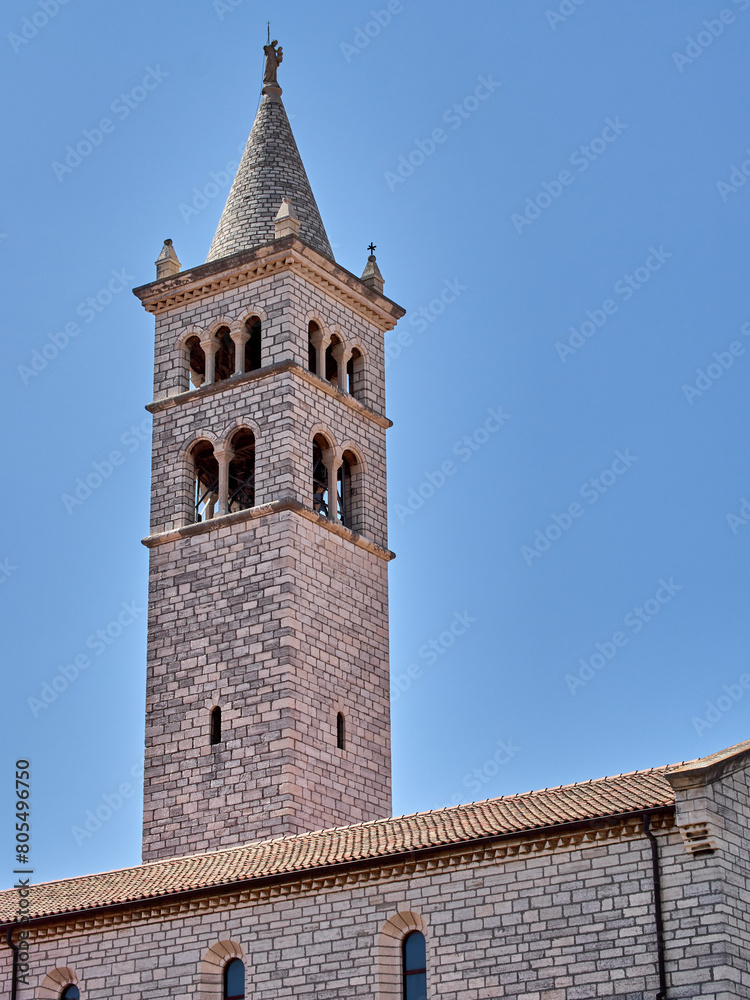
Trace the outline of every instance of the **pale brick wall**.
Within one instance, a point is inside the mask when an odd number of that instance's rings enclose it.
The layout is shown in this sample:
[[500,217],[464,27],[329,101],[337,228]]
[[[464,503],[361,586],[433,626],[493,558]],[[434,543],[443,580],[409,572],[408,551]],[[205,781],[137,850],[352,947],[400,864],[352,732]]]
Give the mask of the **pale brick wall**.
[[750,899],[750,800],[747,768],[734,769],[736,762],[731,762],[720,778],[693,788],[677,790],[678,819],[689,822],[706,818],[711,839],[719,846],[714,854],[696,856],[686,867],[674,869],[668,876],[668,900],[686,911],[672,946],[673,961],[681,967],[675,982],[680,985],[701,983],[701,995],[738,997],[746,1000],[750,995],[750,917],[747,912]]
[[248,426],[256,432],[256,506],[291,497],[312,508],[312,432],[317,426],[326,429],[339,449],[346,445],[354,446],[363,459],[365,471],[363,535],[386,548],[387,544],[386,458],[385,429],[344,404],[339,394],[331,396],[288,371],[238,385],[219,383],[221,390],[208,395],[192,394],[179,404],[154,413],[152,472],[152,534],[191,524],[193,507],[192,473],[184,456],[192,443],[206,433],[220,443],[226,442],[239,425]]
[[[390,815],[390,732],[388,687],[387,562],[290,511],[222,527],[151,550],[144,820],[144,860],[150,860],[238,844],[248,840],[358,822]],[[226,743],[209,746],[208,716],[211,704],[221,704]],[[343,753],[336,748],[336,714],[341,710],[347,719],[347,745]]]
[[241,318],[260,308],[267,317],[263,330],[262,361],[263,366],[290,359],[307,368],[308,361],[308,321],[317,317],[327,329],[337,331],[348,347],[359,345],[367,358],[367,386],[363,402],[382,416],[385,408],[384,359],[384,333],[371,322],[292,271],[284,271],[237,286],[230,291],[207,296],[158,314],[156,320],[154,400],[184,391],[185,387],[178,347],[186,332],[192,328],[207,330],[221,317]]
[[[31,944],[35,983],[56,966],[70,966],[78,975],[83,1000],[103,1000],[127,994],[141,998],[190,997],[219,1000],[218,986],[199,994],[199,971],[204,955],[217,941],[233,941],[242,949],[247,971],[247,996],[256,1000],[308,997],[348,1000],[355,997],[395,1000],[394,994],[380,988],[377,941],[385,922],[404,910],[419,915],[427,927],[429,1000],[481,1000],[505,996],[541,1000],[646,1000],[658,992],[650,848],[639,829],[633,836],[591,840],[552,851],[470,860],[454,854],[455,863],[332,886],[319,882],[298,884],[294,893],[249,898],[241,895],[209,906],[132,920],[65,933],[55,931]],[[728,868],[712,859],[689,857],[675,828],[657,832],[666,881],[665,922],[670,1000],[704,997],[742,997],[745,987],[734,987],[711,976],[713,950],[723,947],[715,921],[716,896],[725,891]],[[36,996],[33,988],[20,990],[19,1000]],[[5,984],[9,969],[6,950],[3,955]],[[704,891],[707,878],[714,892]]]
[[[143,859],[150,860],[238,844],[248,840],[359,822],[391,814],[387,561],[293,512],[276,512],[259,519],[212,525],[207,532],[167,542],[151,549]],[[339,452],[348,445],[361,456],[364,472],[358,485],[359,534],[385,549],[387,545],[385,428],[343,394],[290,370],[256,374],[183,395],[186,367],[179,345],[189,329],[209,330],[218,319],[240,320],[256,310],[263,318],[262,366],[291,361],[307,371],[309,319],[313,317],[365,353],[367,366],[362,402],[381,418],[385,415],[383,331],[290,270],[158,313],[156,328],[151,532],[155,534],[189,525],[193,519],[192,468],[186,456],[192,442],[204,435],[221,447],[240,424],[256,433],[256,506],[291,499],[312,509],[312,439],[315,429],[325,429]],[[220,704],[228,742],[210,747],[208,719],[211,705]],[[343,754],[336,747],[336,714],[346,715],[347,744]]]

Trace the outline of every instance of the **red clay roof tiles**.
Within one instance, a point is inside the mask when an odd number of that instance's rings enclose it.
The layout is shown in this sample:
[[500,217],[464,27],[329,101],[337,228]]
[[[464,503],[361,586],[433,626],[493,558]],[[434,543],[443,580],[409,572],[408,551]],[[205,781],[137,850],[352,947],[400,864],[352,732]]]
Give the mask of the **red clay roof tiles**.
[[[30,917],[52,916],[137,901],[168,897],[181,892],[208,889],[271,876],[303,876],[317,869],[349,862],[388,863],[389,858],[404,853],[463,844],[482,838],[529,833],[547,827],[614,816],[674,805],[674,792],[666,776],[681,765],[675,765],[500,798],[423,813],[247,844],[236,848],[156,862],[120,870],[39,884],[32,887]],[[0,891],[0,921],[15,920],[18,898],[14,890]]]

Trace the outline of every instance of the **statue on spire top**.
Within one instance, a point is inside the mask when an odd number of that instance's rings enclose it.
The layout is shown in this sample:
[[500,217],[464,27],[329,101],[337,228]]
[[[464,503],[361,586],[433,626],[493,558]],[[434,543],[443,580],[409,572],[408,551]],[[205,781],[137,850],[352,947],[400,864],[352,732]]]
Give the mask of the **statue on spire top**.
[[264,76],[264,86],[278,86],[277,75],[278,67],[283,60],[283,51],[282,47],[276,48],[278,44],[278,40],[274,40],[269,44],[264,46],[264,50],[266,58]]

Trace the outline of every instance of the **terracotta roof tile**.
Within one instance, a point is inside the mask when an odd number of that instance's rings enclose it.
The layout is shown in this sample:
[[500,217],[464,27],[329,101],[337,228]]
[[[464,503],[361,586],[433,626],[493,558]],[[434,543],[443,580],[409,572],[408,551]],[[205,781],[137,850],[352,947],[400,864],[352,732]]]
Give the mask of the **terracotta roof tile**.
[[[681,765],[675,765],[510,796],[423,813],[247,844],[240,847],[145,864],[131,868],[39,884],[32,887],[30,915],[42,917],[170,896],[184,891],[210,889],[248,880],[280,875],[301,876],[316,869],[347,862],[387,862],[389,857],[403,853],[460,844],[487,837],[528,833],[548,826],[613,816],[674,805],[674,792],[666,776]],[[0,892],[0,921],[15,919],[17,896],[13,889]]]

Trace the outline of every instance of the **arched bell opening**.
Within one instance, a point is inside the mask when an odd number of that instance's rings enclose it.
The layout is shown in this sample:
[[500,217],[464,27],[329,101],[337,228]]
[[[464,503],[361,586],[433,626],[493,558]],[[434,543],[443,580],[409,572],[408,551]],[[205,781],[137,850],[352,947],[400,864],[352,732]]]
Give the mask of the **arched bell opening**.
[[230,513],[255,507],[255,438],[253,432],[248,429],[242,428],[233,435],[230,442],[230,448],[233,455],[228,467],[228,509]]
[[313,441],[312,469],[313,509],[327,518],[331,516],[331,508],[328,460],[332,447],[323,435],[316,435]]
[[183,386],[183,390],[187,391],[194,388],[198,388],[204,384],[206,372],[206,362],[205,353],[201,345],[200,339],[196,334],[187,339],[185,343],[184,350],[186,354],[188,374],[187,383]]
[[219,466],[214,454],[214,449],[212,443],[205,441],[200,441],[193,447],[191,454],[193,465],[193,479],[194,483],[193,492],[194,501],[193,520],[199,522],[210,520],[215,516],[219,500]]
[[235,346],[228,327],[223,326],[213,335],[217,346],[215,357],[215,370],[214,381],[219,382],[229,378],[235,373]]

